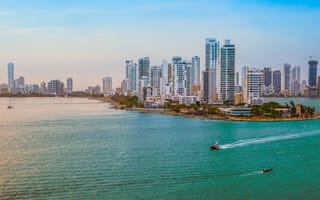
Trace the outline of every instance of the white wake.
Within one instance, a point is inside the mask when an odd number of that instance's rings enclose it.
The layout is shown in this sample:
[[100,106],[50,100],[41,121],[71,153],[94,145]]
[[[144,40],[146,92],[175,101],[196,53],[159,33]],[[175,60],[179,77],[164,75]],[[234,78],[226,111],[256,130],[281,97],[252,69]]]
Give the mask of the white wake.
[[227,144],[221,145],[220,146],[221,149],[227,149],[246,146],[257,144],[261,144],[265,143],[278,141],[287,140],[298,138],[306,137],[320,134],[320,132],[318,131],[313,131],[315,132],[311,132],[302,134],[294,134],[278,136],[274,136],[261,138],[251,139],[244,140],[240,140],[234,143]]

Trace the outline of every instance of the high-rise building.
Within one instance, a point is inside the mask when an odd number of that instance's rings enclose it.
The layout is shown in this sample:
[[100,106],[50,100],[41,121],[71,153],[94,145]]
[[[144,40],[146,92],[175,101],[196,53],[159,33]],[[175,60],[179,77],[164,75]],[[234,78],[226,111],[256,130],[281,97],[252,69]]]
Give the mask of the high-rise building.
[[247,103],[247,72],[249,68],[248,66],[243,66],[242,69],[241,79],[242,89],[242,94],[244,102]]
[[67,84],[66,93],[68,94],[72,94],[73,90],[73,79],[70,77],[66,80]]
[[287,63],[286,62],[283,66],[283,70],[281,74],[282,74],[281,83],[281,91],[289,91],[290,89],[290,77],[291,69],[291,65]]
[[107,76],[103,78],[103,93],[106,94],[112,94],[112,77]]
[[314,60],[310,59],[312,60],[309,60],[308,65],[309,63],[309,80],[308,78],[309,87],[314,88],[317,86],[317,67],[318,61]]
[[293,96],[298,96],[300,93],[300,66],[297,66],[293,67],[293,68],[291,72],[291,82],[290,86],[291,88],[291,92]]
[[200,85],[200,57],[198,56],[194,56],[193,58],[192,56],[192,60],[191,77],[191,84],[192,86],[196,85]]
[[46,85],[46,84],[43,80],[40,84],[40,93],[44,95],[46,95],[48,91]]
[[141,79],[142,76],[145,76],[149,78],[150,80],[150,61],[149,57],[143,57],[138,60],[138,63],[139,77],[137,78]]
[[52,95],[56,95],[59,96],[64,95],[64,86],[63,82],[62,82],[59,80],[52,80],[48,82],[48,93]]
[[265,67],[263,72],[264,78],[264,85],[265,87],[269,87],[272,83],[272,73],[271,68],[267,67]]
[[301,83],[300,92],[303,96],[307,96],[305,94],[305,90],[307,87],[307,81],[306,80],[302,80]]
[[281,92],[281,83],[282,83],[281,79],[282,75],[281,77],[281,72],[280,70],[276,70],[274,71],[273,72],[273,79],[272,77],[273,82],[272,82],[274,90],[275,93],[278,94]]
[[129,90],[129,81],[130,80],[126,79],[122,81],[121,84],[121,92],[123,95],[127,95],[127,94]]
[[162,74],[161,72],[163,80],[163,84],[166,85],[169,83],[169,65],[168,61],[164,60],[163,59],[161,67],[162,69]]
[[172,64],[177,64],[182,62],[182,57],[178,56],[174,56],[172,59]]
[[12,92],[14,87],[13,83],[14,81],[14,65],[13,63],[9,63],[8,66],[8,84],[9,92]]
[[150,78],[150,84],[152,88],[153,94],[155,96],[160,96],[160,88],[162,87],[161,84],[161,80],[164,80],[162,79],[161,70],[161,66],[153,66],[151,67]]
[[262,99],[261,99],[263,92],[264,81],[263,78],[264,70],[252,68],[251,69],[249,68],[247,72],[247,101],[245,100],[248,104],[262,104]]
[[233,102],[234,100],[235,84],[235,45],[231,44],[230,40],[225,40],[225,44],[221,47],[220,73],[220,91],[219,95],[220,99],[224,101],[225,102]]
[[236,72],[235,81],[235,85],[239,85],[239,72]]
[[144,95],[145,89],[146,88],[148,87],[148,77],[146,76],[142,76],[140,80],[139,78],[138,85],[138,94],[139,102],[142,102],[146,100],[146,96]]
[[14,80],[13,84],[13,88],[19,88],[20,89],[25,87],[25,78],[21,76],[19,78]]
[[25,81],[24,77],[20,76],[19,78],[14,80],[13,83],[13,88],[12,92],[15,94],[19,93],[21,94],[25,94],[26,91],[24,90],[26,89],[25,86]]
[[186,61],[175,61],[173,60],[174,77],[173,78],[173,94],[176,96],[190,96],[191,94],[191,63],[190,63]]
[[172,83],[173,79],[173,67],[171,63],[169,63],[168,66],[168,83]]
[[219,64],[219,42],[214,38],[207,38],[205,41],[205,69],[208,73],[208,83],[203,83],[209,87],[203,87],[204,89],[207,88],[208,91],[204,91],[204,94],[208,94],[208,98],[207,100],[205,95],[204,100],[210,103],[216,101],[217,91],[217,85],[219,85],[217,79],[217,71]]
[[318,82],[317,86],[318,92],[318,96],[320,96],[320,76],[318,76]]
[[129,84],[127,89],[128,91],[126,92],[136,92],[137,90],[137,81],[138,83],[137,76],[137,64],[132,61],[133,60],[127,60],[126,63],[126,75],[125,79],[129,81]]
[[202,73],[202,77],[203,85],[202,83],[203,100],[206,102],[208,102],[209,96],[209,71],[203,71]]

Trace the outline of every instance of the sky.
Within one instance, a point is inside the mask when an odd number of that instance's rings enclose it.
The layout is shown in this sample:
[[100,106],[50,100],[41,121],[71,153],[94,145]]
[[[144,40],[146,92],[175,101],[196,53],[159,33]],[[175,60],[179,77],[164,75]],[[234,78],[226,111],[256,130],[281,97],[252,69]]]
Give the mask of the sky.
[[225,39],[230,39],[236,45],[236,70],[240,72],[241,66],[260,67],[271,67],[279,70],[284,63],[289,63],[293,66],[301,66],[303,79],[307,76],[308,61],[311,55],[316,59],[320,59],[320,1],[312,0],[207,0],[151,0],[21,0],[0,0],[0,83],[7,82],[7,64],[12,61],[15,65],[15,77],[24,76],[27,84],[38,84],[43,80],[47,82],[52,79],[59,79],[64,81],[71,76],[74,80],[74,86],[76,90],[83,90],[89,86],[102,85],[102,78],[106,76],[113,76],[113,87],[119,87],[124,77],[125,60],[133,60],[137,62],[138,58],[146,56],[150,57],[151,65],[160,65],[163,59],[170,61],[173,56],[181,56],[185,59],[190,59],[194,56],[200,56],[202,69],[204,70],[205,38],[217,38],[222,44]]

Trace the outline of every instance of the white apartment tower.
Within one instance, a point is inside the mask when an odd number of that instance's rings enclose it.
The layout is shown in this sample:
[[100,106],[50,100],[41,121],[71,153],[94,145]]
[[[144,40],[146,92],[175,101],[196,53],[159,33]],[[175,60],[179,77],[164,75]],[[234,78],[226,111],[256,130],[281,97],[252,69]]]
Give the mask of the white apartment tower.
[[161,83],[162,78],[161,77],[161,66],[153,66],[151,67],[150,76],[150,80],[151,86],[153,89],[153,96],[160,96],[160,88],[162,88]]
[[138,80],[137,78],[138,76],[137,65],[135,62],[134,64],[132,60],[127,60],[126,62],[125,75],[125,79],[129,81],[128,90],[128,92],[136,92],[137,90],[137,84]]
[[184,61],[178,60],[180,61],[173,61],[174,76],[173,79],[173,92],[174,96],[190,96],[191,94],[191,63]]
[[112,77],[107,76],[103,78],[103,93],[106,94],[112,94]]
[[246,74],[247,80],[247,100],[244,102],[247,102],[249,104],[261,104],[262,100],[261,98],[263,93],[264,83],[263,75],[264,71],[260,69],[253,68],[249,68],[247,71],[247,76]]
[[219,65],[219,42],[214,38],[207,38],[205,42],[205,70],[208,74],[208,77],[204,80],[209,82],[204,82],[205,87],[204,88],[209,91],[203,91],[204,93],[204,100],[208,102],[212,102],[216,101],[217,92],[217,88],[221,87],[220,86],[219,82],[220,78]]

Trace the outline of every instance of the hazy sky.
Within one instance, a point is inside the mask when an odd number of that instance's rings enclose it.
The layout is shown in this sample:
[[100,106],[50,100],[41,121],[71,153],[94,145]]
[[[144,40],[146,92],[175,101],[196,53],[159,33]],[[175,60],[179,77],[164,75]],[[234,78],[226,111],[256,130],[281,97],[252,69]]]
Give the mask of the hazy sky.
[[0,82],[7,82],[7,62],[15,62],[15,78],[21,75],[25,77],[27,83],[39,83],[43,80],[58,79],[63,81],[70,76],[74,79],[75,89],[81,90],[90,85],[101,85],[103,76],[113,76],[114,86],[118,87],[124,76],[124,64],[126,59],[131,59],[137,61],[138,57],[149,56],[153,65],[161,64],[162,59],[171,60],[172,56],[180,55],[187,60],[196,55],[201,56],[201,67],[204,67],[204,42],[206,37],[214,37],[221,41],[225,39],[231,39],[236,46],[236,63],[238,72],[243,65],[260,67],[267,66],[279,69],[284,62],[302,66],[302,75],[307,75],[307,62],[310,56],[320,57],[320,1],[296,0],[185,0],[148,0],[21,0],[0,0]]

